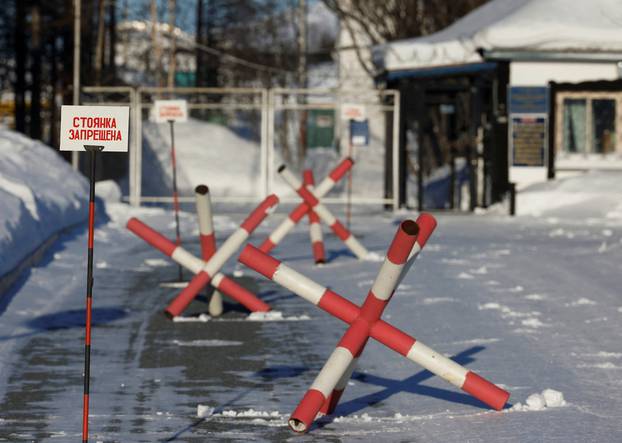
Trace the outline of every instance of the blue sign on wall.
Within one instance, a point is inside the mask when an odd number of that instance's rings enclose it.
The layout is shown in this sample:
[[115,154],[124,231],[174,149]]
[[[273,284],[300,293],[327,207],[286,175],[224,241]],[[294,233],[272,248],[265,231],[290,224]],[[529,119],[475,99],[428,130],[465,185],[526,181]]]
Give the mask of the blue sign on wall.
[[547,114],[549,105],[549,94],[548,87],[509,87],[508,92],[509,114]]
[[353,146],[367,146],[369,143],[369,126],[367,120],[359,121],[354,120],[350,120],[350,140]]

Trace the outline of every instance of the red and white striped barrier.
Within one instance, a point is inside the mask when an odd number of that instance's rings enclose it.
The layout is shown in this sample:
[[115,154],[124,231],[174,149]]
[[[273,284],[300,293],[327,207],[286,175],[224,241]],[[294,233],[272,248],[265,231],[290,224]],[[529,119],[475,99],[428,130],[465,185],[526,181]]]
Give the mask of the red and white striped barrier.
[[364,259],[369,256],[369,252],[335,216],[329,211],[327,207],[320,202],[316,194],[308,189],[287,169],[285,165],[281,165],[278,169],[280,175],[298,194],[305,202],[320,218],[324,222],[328,225],[338,238],[340,238],[343,242],[353,253],[358,259]]
[[[198,220],[199,228],[199,233],[201,249],[201,256],[204,261],[208,260],[212,257],[216,250],[216,243],[213,222],[211,200],[209,192],[209,188],[205,185],[200,185],[195,188],[195,197]],[[222,294],[214,288],[208,306],[208,312],[210,316],[217,317],[221,315],[223,311],[223,305]]]
[[[298,223],[308,212],[310,208],[304,201],[296,207],[288,216],[264,241],[260,246],[260,250],[266,252],[270,252]],[[341,180],[354,164],[354,161],[349,157],[345,157],[314,190],[314,194],[319,198],[323,197],[334,187],[337,182]]]
[[[326,404],[327,409],[331,408],[330,404],[338,401],[335,395],[337,391],[345,386],[354,368],[355,360],[361,354],[367,338],[361,342],[360,337],[356,340],[351,338],[367,335],[416,363],[495,409],[500,410],[508,400],[509,393],[453,361],[438,353],[412,337],[379,318],[373,320],[376,313],[381,312],[386,301],[379,302],[372,297],[360,308],[335,292],[307,278],[251,245],[247,245],[240,256],[239,261],[352,326],[352,331],[345,335],[340,344],[353,343],[357,346],[336,352],[332,360],[335,370],[328,367],[320,379],[320,383],[307,392],[301,403],[305,409],[295,411],[289,425],[297,432],[305,432],[315,418],[314,411],[318,411]],[[399,272],[392,266],[395,271],[393,277],[399,283],[426,242],[435,224],[433,217],[423,214],[418,220],[419,232],[416,243],[410,252],[409,258]],[[363,317],[363,310],[367,305],[366,313]],[[373,291],[378,289],[375,283]]]
[[179,316],[203,287],[210,283],[216,288],[228,294],[234,299],[252,311],[269,311],[270,307],[251,293],[219,272],[226,261],[235,253],[254,230],[275,207],[278,203],[278,198],[274,195],[270,195],[262,202],[212,256],[207,262],[196,257],[182,247],[178,246],[145,224],[135,218],[130,219],[127,224],[127,228],[148,243],[191,271],[196,274],[185,289],[169,304],[165,311],[166,315],[170,317]]
[[[322,406],[328,403],[331,393],[335,398],[343,392],[344,385],[339,394],[334,392],[339,382],[347,374],[351,375],[356,363],[355,358],[359,357],[369,337],[371,325],[379,319],[398,284],[419,231],[418,224],[411,220],[406,220],[400,225],[396,233],[385,260],[360,311],[359,315],[342,337],[336,348],[329,358],[289,420],[290,427],[298,432],[306,431],[319,412]],[[321,398],[321,403],[316,400]]]
[[[322,230],[319,217],[312,209],[309,209],[308,214],[310,237],[315,263],[318,264],[325,263],[325,250],[323,240]],[[303,172],[303,180],[304,184],[309,190],[313,192],[315,183],[312,169],[308,169]]]

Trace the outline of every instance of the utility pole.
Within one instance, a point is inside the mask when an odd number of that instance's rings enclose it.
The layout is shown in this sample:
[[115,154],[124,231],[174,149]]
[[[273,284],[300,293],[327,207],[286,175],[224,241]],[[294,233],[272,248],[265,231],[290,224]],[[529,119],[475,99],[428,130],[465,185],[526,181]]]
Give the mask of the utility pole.
[[[81,0],[73,0],[74,12],[74,44],[73,67],[73,105],[80,105],[80,65],[81,43]],[[72,151],[72,166],[74,170],[78,170],[79,162],[78,151]]]

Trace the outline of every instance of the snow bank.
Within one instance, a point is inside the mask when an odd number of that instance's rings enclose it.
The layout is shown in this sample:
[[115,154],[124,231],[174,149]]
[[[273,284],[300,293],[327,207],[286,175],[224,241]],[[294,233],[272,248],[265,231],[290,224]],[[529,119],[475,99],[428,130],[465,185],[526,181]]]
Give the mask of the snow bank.
[[[175,128],[175,138],[177,162],[178,187],[181,194],[192,195],[196,186],[200,184],[207,184],[212,194],[218,196],[256,196],[260,187],[260,155],[259,142],[244,139],[222,125],[200,121],[192,118],[185,123],[178,123]],[[143,129],[144,154],[143,159],[143,194],[161,196],[170,194],[172,187],[172,174],[170,159],[170,130],[168,124],[159,124],[144,122]]]
[[84,220],[87,215],[88,183],[81,175],[77,173],[52,149],[39,142],[7,129],[0,129],[0,276],[4,276],[38,248],[44,242],[60,230]]
[[615,171],[593,171],[580,175],[533,185],[518,193],[516,207],[517,215],[546,216],[565,216],[570,215],[574,218],[594,218],[613,222],[622,221],[622,173]]

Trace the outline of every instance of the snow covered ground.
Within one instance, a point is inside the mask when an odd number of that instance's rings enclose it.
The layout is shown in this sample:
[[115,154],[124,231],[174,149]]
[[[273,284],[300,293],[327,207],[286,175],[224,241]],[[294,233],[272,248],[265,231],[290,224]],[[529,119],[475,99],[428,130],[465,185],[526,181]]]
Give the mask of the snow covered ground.
[[55,233],[67,227],[83,221],[86,217],[86,205],[88,197],[88,185],[84,177],[77,173],[54,151],[40,142],[34,141],[14,131],[0,128],[0,277],[11,271],[24,259]]
[[[522,201],[523,209],[541,216],[524,215],[514,218],[490,214],[481,216],[439,215],[439,228],[389,304],[383,318],[511,392],[510,402],[501,413],[492,410],[377,343],[370,342],[334,416],[322,418],[303,441],[532,442],[622,441],[622,302],[619,277],[622,266],[622,216],[617,195],[619,176],[588,175],[526,191],[520,198],[537,199],[539,206]],[[107,206],[111,220],[100,222],[96,230],[91,426],[93,442],[207,441],[283,441],[299,439],[286,428],[286,420],[345,330],[345,325],[263,277],[231,261],[225,268],[283,315],[252,321],[233,303],[221,319],[196,318],[203,321],[170,322],[160,313],[175,292],[158,284],[176,277],[176,266],[123,228],[128,217],[135,215],[172,236],[173,214],[160,209],[132,209],[117,202]],[[82,385],[84,274],[86,235],[82,227],[65,234],[42,263],[5,295],[0,313],[0,441],[71,441],[79,439]],[[299,271],[360,304],[380,264],[356,261],[332,235],[326,235],[329,263],[322,267],[313,266],[306,227],[297,228],[273,254]],[[399,220],[416,215],[405,212],[394,215],[368,212],[354,219],[353,231],[371,251],[383,255]],[[571,204],[547,208],[543,201],[560,202],[559,191],[574,195],[576,187],[596,186],[596,182],[611,190]],[[244,211],[222,207],[215,222],[220,243],[244,217]],[[198,253],[196,217],[185,212],[181,220],[186,246]],[[252,238],[258,244],[285,215],[282,208]],[[207,312],[207,304],[200,299],[192,303],[189,316]]]

